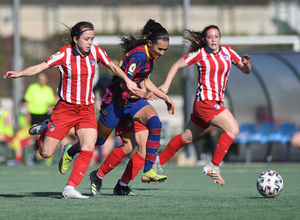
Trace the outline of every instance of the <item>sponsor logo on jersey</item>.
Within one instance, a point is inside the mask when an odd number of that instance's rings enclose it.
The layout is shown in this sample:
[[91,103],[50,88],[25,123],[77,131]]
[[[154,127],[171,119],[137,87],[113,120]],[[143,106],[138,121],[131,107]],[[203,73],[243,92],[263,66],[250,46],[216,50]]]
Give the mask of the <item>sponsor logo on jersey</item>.
[[220,110],[220,105],[216,104],[214,104],[214,108],[217,110]]
[[128,74],[133,75],[134,71],[136,68],[136,64],[134,63],[132,63],[129,68],[128,70]]
[[49,130],[50,132],[54,132],[56,128],[56,126],[52,124],[51,123]]
[[59,56],[60,54],[60,52],[55,53],[54,55],[50,56],[50,60],[52,60]]
[[95,59],[91,59],[90,62],[91,65],[94,66],[96,65],[96,60]]

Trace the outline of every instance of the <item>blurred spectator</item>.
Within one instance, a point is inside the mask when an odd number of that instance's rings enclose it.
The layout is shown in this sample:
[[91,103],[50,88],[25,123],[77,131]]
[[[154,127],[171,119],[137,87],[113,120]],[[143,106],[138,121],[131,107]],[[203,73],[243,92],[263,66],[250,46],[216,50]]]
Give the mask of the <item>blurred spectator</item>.
[[31,116],[29,112],[28,111],[28,103],[24,98],[20,103],[20,109],[18,117],[18,130],[17,130],[9,143],[9,147],[13,149],[14,153],[14,160],[10,160],[6,163],[10,166],[15,166],[23,163],[23,151],[24,147],[28,147],[31,146],[32,142],[32,138],[28,131],[31,125]]
[[[25,99],[28,103],[28,110],[31,115],[31,125],[40,123],[49,118],[50,118],[55,101],[56,101],[53,89],[49,86],[47,85],[48,81],[48,79],[46,73],[41,72],[43,73],[38,74],[37,82],[30,85],[27,89],[25,93]],[[37,135],[33,138],[35,138],[35,142],[34,146],[37,153],[38,147],[38,141],[39,135]],[[35,154],[33,160],[33,161],[38,162],[39,160]]]
[[291,145],[296,148],[300,148],[300,131],[299,131],[295,133],[292,137],[291,141]]
[[2,149],[2,155],[0,155],[0,162],[6,162],[6,161],[8,157],[8,143],[11,139],[13,135],[14,131],[13,130],[13,126],[11,120],[11,115],[9,111],[3,108],[1,102],[0,103],[0,145]]

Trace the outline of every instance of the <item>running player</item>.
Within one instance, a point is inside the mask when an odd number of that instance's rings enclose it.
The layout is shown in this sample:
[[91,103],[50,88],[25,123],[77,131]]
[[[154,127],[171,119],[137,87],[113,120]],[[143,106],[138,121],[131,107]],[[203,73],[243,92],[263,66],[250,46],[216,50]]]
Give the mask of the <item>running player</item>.
[[158,87],[167,94],[172,81],[178,70],[191,65],[196,64],[198,71],[198,81],[197,90],[194,102],[193,112],[190,119],[185,128],[185,131],[171,139],[167,146],[160,154],[157,158],[156,165],[159,166],[165,163],[183,146],[190,143],[206,129],[211,125],[221,129],[225,132],[219,138],[216,148],[211,161],[203,169],[204,173],[208,175],[217,183],[222,185],[226,184],[220,174],[219,164],[223,159],[233,141],[239,132],[239,127],[233,115],[223,105],[223,99],[225,90],[228,80],[230,70],[233,64],[239,68],[243,73],[247,74],[251,73],[250,56],[246,54],[241,57],[229,46],[220,46],[221,35],[219,28],[214,25],[209,25],[201,32],[196,32],[187,30],[188,34],[186,38],[190,43],[189,54],[182,57],[175,63],[172,66],[163,85]]
[[75,188],[81,181],[87,170],[92,157],[97,137],[97,122],[95,116],[93,103],[95,99],[92,89],[95,72],[98,62],[101,66],[105,65],[116,75],[126,82],[127,87],[133,92],[138,89],[135,83],[129,79],[119,67],[114,64],[101,47],[93,45],[94,33],[94,28],[92,23],[88,22],[79,22],[70,29],[71,41],[70,45],[60,48],[60,51],[46,59],[46,61],[34,66],[32,66],[20,72],[8,71],[3,78],[15,78],[23,76],[32,76],[52,67],[59,67],[61,78],[58,88],[58,95],[60,99],[55,106],[50,120],[48,124],[44,123],[35,125],[29,130],[30,134],[41,134],[39,142],[39,151],[42,157],[49,158],[54,154],[60,142],[73,126],[75,128],[76,134],[81,144],[81,151],[74,165],[72,172],[65,188],[62,193],[62,198],[68,199],[89,198],[79,193]]

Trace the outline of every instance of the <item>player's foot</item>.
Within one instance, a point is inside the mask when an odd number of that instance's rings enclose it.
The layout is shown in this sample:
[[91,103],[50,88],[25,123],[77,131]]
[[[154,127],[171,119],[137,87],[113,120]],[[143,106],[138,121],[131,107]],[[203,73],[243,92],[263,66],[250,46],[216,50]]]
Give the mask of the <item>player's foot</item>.
[[29,130],[29,134],[32,135],[34,135],[41,134],[44,129],[47,129],[48,125],[49,119],[45,120],[44,122],[37,124],[32,125]]
[[148,172],[144,173],[143,173],[141,178],[142,182],[146,182],[148,183],[153,182],[157,183],[155,182],[164,182],[167,178],[167,176],[163,175],[159,175],[153,170],[155,169],[151,169]]
[[61,174],[65,174],[67,171],[71,162],[73,159],[73,157],[68,154],[68,149],[73,146],[70,144],[66,144],[64,147],[63,153],[61,158],[59,162],[59,171]]
[[163,172],[163,169],[160,163],[159,156],[157,156],[154,165],[153,163],[153,168],[156,174],[157,173],[159,172],[157,171],[162,172]]
[[97,170],[95,170],[90,173],[90,182],[91,180],[90,190],[93,196],[99,196],[101,195],[100,191],[102,186],[102,179],[100,179],[97,175]]
[[75,189],[64,189],[62,193],[62,194],[61,198],[64,199],[85,199],[89,198],[89,196],[85,196],[80,193],[80,192]]
[[207,175],[211,177],[214,181],[216,183],[223,185],[225,185],[225,182],[223,178],[221,177],[220,172],[221,172],[218,166],[213,165],[210,161],[203,169],[203,172]]
[[135,194],[131,189],[129,186],[122,186],[120,185],[120,181],[119,179],[113,191],[114,195],[126,195],[130,196],[141,195],[139,194]]

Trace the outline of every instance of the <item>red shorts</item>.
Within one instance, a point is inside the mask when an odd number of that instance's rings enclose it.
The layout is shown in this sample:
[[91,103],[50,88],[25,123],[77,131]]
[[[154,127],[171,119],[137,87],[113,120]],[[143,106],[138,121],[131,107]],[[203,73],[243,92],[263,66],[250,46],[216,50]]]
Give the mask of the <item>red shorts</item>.
[[49,136],[59,140],[62,140],[69,132],[72,127],[74,127],[76,131],[82,128],[92,128],[97,129],[97,121],[95,115],[94,108],[94,104],[86,105],[77,105],[68,103],[60,99],[55,106],[52,113],[46,134],[46,136]]
[[143,130],[147,130],[147,127],[140,123],[136,121],[133,121],[131,118],[127,117],[123,117],[120,121],[118,125],[115,130],[115,135],[118,136],[124,133],[135,133]]
[[195,101],[194,104],[193,108],[193,112],[191,115],[191,121],[204,129],[208,128],[209,126],[208,122],[209,122],[216,116],[226,109],[223,105],[223,103],[218,101],[205,100],[203,101]]

